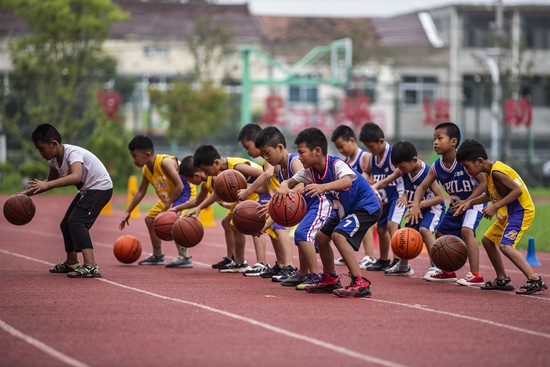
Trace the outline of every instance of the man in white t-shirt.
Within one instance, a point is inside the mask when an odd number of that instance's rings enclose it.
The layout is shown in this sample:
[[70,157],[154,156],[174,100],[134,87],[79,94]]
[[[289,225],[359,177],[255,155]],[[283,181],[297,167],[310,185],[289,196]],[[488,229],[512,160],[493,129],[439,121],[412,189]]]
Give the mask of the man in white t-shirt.
[[[61,134],[51,124],[42,124],[37,127],[32,134],[32,140],[41,155],[47,160],[50,167],[48,178],[44,181],[36,179],[29,181],[27,190],[23,193],[30,196],[44,192],[55,188],[74,185],[79,191],[70,205],[61,223],[61,228],[67,255],[66,260],[49,270],[53,273],[65,273],[72,278],[97,278],[102,276],[95,261],[92,243],[89,231],[103,208],[111,200],[113,184],[107,170],[103,164],[94,154],[83,148],[67,144],[62,144]],[[83,258],[83,266],[78,261],[78,252],[82,252]]]

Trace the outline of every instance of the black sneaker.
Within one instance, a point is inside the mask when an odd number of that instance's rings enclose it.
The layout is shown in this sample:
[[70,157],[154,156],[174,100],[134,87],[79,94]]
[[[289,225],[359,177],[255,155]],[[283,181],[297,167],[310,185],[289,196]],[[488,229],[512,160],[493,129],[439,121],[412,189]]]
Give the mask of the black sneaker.
[[231,259],[227,257],[223,257],[222,260],[217,263],[211,265],[213,269],[218,269],[222,266],[224,266],[228,264],[232,261]]
[[270,279],[274,276],[279,274],[279,273],[281,270],[281,268],[277,262],[274,263],[276,264],[272,267],[268,267],[268,269],[261,273],[260,276],[261,278]]
[[296,274],[297,269],[295,268],[291,265],[286,265],[288,266],[283,266],[278,274],[273,276],[271,278],[273,282],[280,282],[293,276]]
[[295,271],[297,272],[292,276],[285,279],[281,281],[281,285],[284,286],[294,286],[294,287],[300,284],[301,284],[307,279],[306,276],[300,275],[299,271]]
[[165,255],[162,255],[158,257],[153,254],[152,255],[138,262],[138,265],[165,265],[164,256]]
[[391,262],[389,259],[387,260],[378,259],[374,264],[367,266],[366,270],[369,271],[384,271],[389,268],[391,267]]

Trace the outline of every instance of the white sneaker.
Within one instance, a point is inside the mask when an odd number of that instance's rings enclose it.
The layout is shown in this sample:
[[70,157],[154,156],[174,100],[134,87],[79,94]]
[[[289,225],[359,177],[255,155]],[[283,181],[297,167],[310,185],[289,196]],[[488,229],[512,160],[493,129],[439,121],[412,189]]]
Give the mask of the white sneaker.
[[404,267],[399,263],[397,263],[397,264],[390,268],[385,271],[385,275],[394,276],[412,276],[414,273],[414,271],[410,265],[408,265]]
[[424,279],[428,278],[437,273],[440,272],[440,268],[439,270],[436,266],[430,266],[427,272],[425,273],[423,277]]
[[334,264],[337,265],[345,265],[344,259],[341,257],[339,258],[334,260]]
[[244,276],[257,277],[259,277],[261,273],[265,271],[265,270],[269,267],[260,262],[255,264],[254,265],[251,269],[247,270],[244,272],[243,273]]
[[359,267],[362,269],[366,269],[367,267],[368,266],[374,264],[376,261],[377,260],[367,255],[366,256],[362,258],[362,259],[359,263]]

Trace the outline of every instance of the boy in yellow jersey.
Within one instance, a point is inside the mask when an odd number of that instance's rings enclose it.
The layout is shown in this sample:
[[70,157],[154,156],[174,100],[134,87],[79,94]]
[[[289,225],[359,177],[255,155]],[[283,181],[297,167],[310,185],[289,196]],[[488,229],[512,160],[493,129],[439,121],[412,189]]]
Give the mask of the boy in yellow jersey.
[[485,233],[482,242],[496,272],[496,279],[491,282],[487,282],[480,288],[486,290],[514,290],[510,279],[506,274],[500,253],[501,252],[521,270],[527,278],[527,282],[515,293],[523,295],[528,295],[544,290],[548,288],[540,276],[536,274],[519,251],[515,248],[523,234],[530,226],[535,216],[535,208],[528,190],[520,176],[509,166],[499,161],[489,161],[486,151],[483,145],[475,140],[464,140],[457,152],[456,158],[472,177],[482,172],[486,175],[487,186],[486,193],[463,203],[460,211],[467,209],[472,205],[488,202],[493,203],[482,210],[482,216],[490,220],[496,215],[496,220]]
[[[296,274],[296,270],[293,265],[290,236],[287,229],[283,226],[274,223],[266,232],[270,236],[277,259],[274,267],[269,267],[269,264],[256,263],[251,270],[247,271],[242,275],[249,276],[260,276],[263,278],[268,278],[276,282],[282,282],[282,285],[289,285],[285,281]],[[245,200],[252,194],[266,185],[270,194],[275,192],[279,187],[279,181],[277,177],[280,167],[279,165],[275,166],[264,160],[263,169],[263,173],[250,185],[246,189],[238,191],[238,200]],[[258,124],[249,123],[242,127],[240,131],[237,139],[246,151],[248,155],[254,159],[260,157],[261,152],[255,145],[256,136],[263,130]],[[269,195],[264,199],[268,200],[272,197]]]
[[164,265],[168,268],[192,268],[192,259],[188,254],[187,248],[176,245],[179,256],[172,262],[165,264],[161,244],[161,239],[155,234],[153,225],[155,217],[162,212],[170,209],[173,205],[182,203],[195,197],[195,186],[180,177],[178,170],[179,165],[176,157],[164,154],[155,154],[153,142],[146,136],[138,135],[131,140],[128,146],[134,164],[142,169],[142,179],[139,189],[126,209],[119,226],[121,230],[129,223],[130,213],[141,201],[146,194],[149,183],[154,187],[159,199],[146,216],[145,222],[148,229],[153,249],[153,254],[147,258],[139,262],[140,265]]
[[[231,157],[221,157],[216,148],[210,145],[201,145],[195,151],[193,158],[193,164],[204,172],[208,176],[216,176],[221,172],[228,169],[233,169],[242,173],[249,184],[254,182],[263,172],[260,166],[253,162],[243,158]],[[219,268],[219,271],[223,273],[243,273],[251,269],[244,256],[246,240],[245,235],[240,232],[232,225],[235,252],[235,259],[230,263]],[[266,263],[265,256],[265,238],[253,237],[255,242],[256,256],[256,263]],[[214,191],[201,203],[195,208],[185,215],[197,215],[203,208],[207,207],[219,199]],[[255,193],[248,198],[249,200],[260,201],[259,195]],[[262,190],[267,193],[265,186]],[[263,241],[263,245],[257,241]],[[232,213],[227,214],[232,216]]]
[[[193,165],[193,156],[186,156],[181,160],[179,171],[180,175],[194,185],[200,185],[200,190],[195,198],[177,206],[173,206],[170,210],[177,212],[189,209],[194,208],[203,202],[210,194],[214,192],[213,185],[213,176],[208,176],[201,170]],[[227,256],[223,257],[221,261],[212,265],[212,268],[217,269],[230,263],[231,263],[234,258],[235,250],[233,232],[231,224],[231,215],[227,215],[222,221],[227,247]],[[219,205],[229,210],[230,210],[234,207],[234,203],[227,203],[222,201],[218,201]]]

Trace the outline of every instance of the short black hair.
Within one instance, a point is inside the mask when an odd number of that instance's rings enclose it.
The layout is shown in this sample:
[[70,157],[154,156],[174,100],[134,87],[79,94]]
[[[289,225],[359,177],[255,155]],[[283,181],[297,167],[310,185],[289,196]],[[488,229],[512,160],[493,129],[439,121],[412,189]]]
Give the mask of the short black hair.
[[334,142],[340,138],[342,138],[345,142],[350,141],[351,138],[356,139],[356,137],[354,131],[349,126],[345,125],[339,125],[333,132],[331,137],[331,141]]
[[489,159],[485,147],[481,143],[474,139],[467,139],[458,147],[456,155],[456,160],[459,162],[468,161],[473,162],[480,158],[485,159]]
[[372,122],[367,122],[369,123],[365,123],[361,129],[359,137],[360,141],[364,143],[373,142],[377,142],[381,139],[384,139],[385,137],[383,130],[376,124]]
[[280,130],[276,127],[272,126],[268,126],[260,131],[257,135],[254,141],[256,148],[260,149],[265,146],[275,148],[278,144],[282,144],[286,149],[286,140],[284,136]]
[[443,129],[447,130],[446,131],[447,136],[448,135],[450,139],[456,138],[457,140],[457,148],[460,143],[461,139],[461,135],[459,127],[455,124],[451,122],[445,122],[437,125],[434,130]]
[[181,160],[178,172],[179,172],[179,174],[185,178],[189,178],[193,176],[193,174],[199,171],[198,167],[194,166],[194,161],[193,156],[186,156]]
[[328,148],[328,144],[327,139],[323,132],[317,128],[308,128],[301,131],[296,137],[294,143],[297,145],[305,143],[308,149],[313,150],[318,147],[320,147],[323,154],[327,155]]
[[255,141],[255,139],[258,134],[262,129],[258,124],[250,123],[243,126],[240,131],[237,140],[239,142],[243,140],[243,139],[249,141]]
[[50,124],[42,124],[36,127],[32,133],[31,138],[34,143],[39,141],[43,143],[48,144],[55,140],[61,144],[62,140],[60,133],[55,127]]
[[215,160],[222,158],[214,146],[210,145],[200,145],[195,151],[193,157],[193,165],[197,167],[202,166],[200,165],[207,166],[212,166]]
[[142,135],[137,135],[129,142],[128,147],[129,151],[139,150],[141,151],[154,153],[154,145],[152,141],[149,137]]
[[413,161],[413,158],[418,156],[417,150],[413,143],[406,141],[399,141],[392,145],[391,156],[391,162],[394,166],[403,162],[409,162]]

